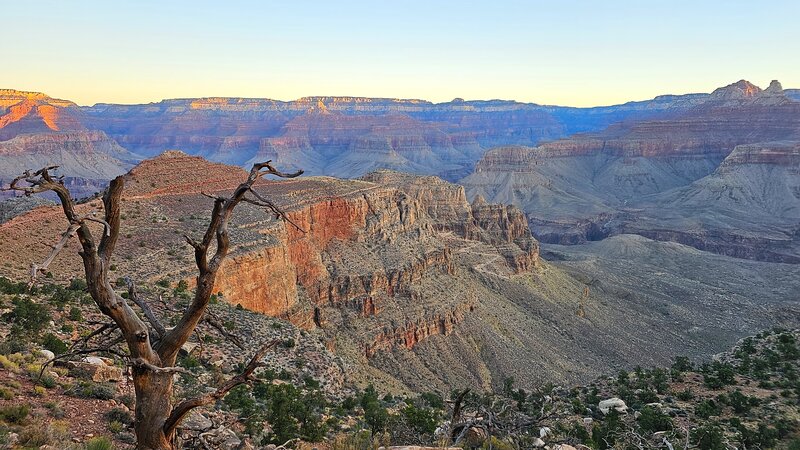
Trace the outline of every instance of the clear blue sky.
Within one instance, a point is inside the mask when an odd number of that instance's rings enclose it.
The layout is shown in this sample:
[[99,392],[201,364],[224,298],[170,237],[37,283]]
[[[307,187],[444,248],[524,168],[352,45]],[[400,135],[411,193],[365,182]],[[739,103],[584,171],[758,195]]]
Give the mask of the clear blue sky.
[[773,77],[788,87],[800,87],[800,1],[534,1],[438,1],[434,0],[356,1],[190,1],[0,0],[2,22],[0,87],[33,90],[85,104],[98,102],[141,103],[176,97],[223,96],[265,97],[286,100],[312,95],[343,95],[412,98],[446,101],[458,96],[469,99],[503,98],[542,103],[582,106],[618,103],[668,93],[705,92],[743,78],[765,87]]

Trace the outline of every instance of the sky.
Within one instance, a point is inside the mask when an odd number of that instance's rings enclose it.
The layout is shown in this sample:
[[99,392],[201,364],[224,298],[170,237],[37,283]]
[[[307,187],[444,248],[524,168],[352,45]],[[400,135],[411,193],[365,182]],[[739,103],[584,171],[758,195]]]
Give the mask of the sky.
[[316,95],[418,98],[440,102],[458,97],[468,99],[503,99],[573,106],[605,105],[650,98],[667,93],[707,92],[743,78],[763,87],[776,78],[786,87],[800,87],[800,1],[620,0],[481,1],[421,0],[321,1],[299,0],[264,1],[142,0],[133,1],[59,0],[0,0],[3,36],[0,42],[0,88],[38,91],[86,105],[97,103],[148,103],[163,99],[212,96],[259,97],[287,100]]

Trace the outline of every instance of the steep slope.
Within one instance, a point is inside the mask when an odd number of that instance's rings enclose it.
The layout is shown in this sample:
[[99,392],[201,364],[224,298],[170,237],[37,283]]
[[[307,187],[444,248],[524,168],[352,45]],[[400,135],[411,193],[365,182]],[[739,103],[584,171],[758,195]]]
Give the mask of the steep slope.
[[[779,83],[774,82],[764,91],[744,80],[716,90],[701,103],[687,110],[668,114],[658,119],[615,124],[601,133],[578,135],[570,139],[547,143],[535,148],[507,147],[490,150],[477,165],[475,173],[462,180],[470,197],[482,196],[491,201],[502,201],[520,206],[528,215],[535,234],[543,241],[557,243],[577,243],[627,231],[668,239],[669,233],[647,233],[647,227],[659,227],[658,220],[672,213],[689,218],[692,212],[706,211],[705,207],[684,207],[680,200],[659,201],[657,194],[684,187],[713,173],[737,145],[800,139],[800,103],[787,98]],[[743,198],[736,209],[751,216],[750,225],[740,224],[746,229],[758,233],[753,227],[761,218],[757,203],[749,206]],[[727,250],[717,245],[704,245],[700,238],[680,241],[732,255],[749,256],[747,251]],[[654,221],[641,227],[635,223],[650,214],[650,210],[656,211]],[[792,159],[784,159],[774,161],[793,171]],[[788,196],[792,188],[790,184],[774,193]],[[787,225],[794,219],[780,214],[777,219]],[[709,229],[705,234],[714,234],[714,220],[706,220]],[[722,204],[714,210],[724,214]],[[749,180],[758,184],[754,173]],[[763,258],[750,251],[751,257]]]
[[646,200],[648,205],[636,221],[625,225],[625,230],[660,239],[668,239],[729,255],[753,259],[800,263],[800,175],[800,141],[743,145],[737,146],[714,173],[687,186],[662,193]]
[[[233,248],[215,287],[225,301],[290,321],[318,335],[346,362],[348,378],[360,383],[379,381],[398,390],[423,390],[498,385],[505,376],[514,376],[524,387],[551,380],[585,380],[613,367],[669,360],[676,353],[707,355],[743,333],[780,319],[790,322],[799,316],[780,313],[792,303],[788,293],[797,287],[791,266],[752,263],[723,257],[705,257],[722,273],[737,274],[739,264],[781,289],[763,293],[759,304],[749,303],[754,287],[737,276],[701,271],[688,283],[677,267],[652,262],[649,269],[667,272],[661,290],[637,287],[646,274],[612,267],[606,278],[585,274],[564,262],[550,263],[540,260],[538,243],[531,237],[524,215],[514,207],[467,200],[463,188],[437,179],[381,170],[356,181],[314,176],[279,182],[262,181],[255,188],[285,209],[292,224],[279,221],[252,205],[240,205],[231,228]],[[114,271],[141,280],[193,280],[192,257],[181,236],[201,233],[211,202],[199,192],[228,193],[246,174],[239,168],[212,163],[177,152],[170,152],[142,163],[126,175],[122,230]],[[31,261],[42,259],[65,226],[57,207],[35,209],[0,225],[6,263],[0,269],[2,275],[25,278]],[[67,251],[50,266],[57,279],[79,273],[79,258]],[[675,325],[675,319],[664,314],[665,308],[709,323],[702,331]],[[730,298],[738,299],[734,309],[747,320],[735,322],[714,319]],[[696,251],[673,243],[679,261],[691,261]],[[79,206],[81,214],[102,206],[97,200]],[[720,286],[709,292],[709,283]]]

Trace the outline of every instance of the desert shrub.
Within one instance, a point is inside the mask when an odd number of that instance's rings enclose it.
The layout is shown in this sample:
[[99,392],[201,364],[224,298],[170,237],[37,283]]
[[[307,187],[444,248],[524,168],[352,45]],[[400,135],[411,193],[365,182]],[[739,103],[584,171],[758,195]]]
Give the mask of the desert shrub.
[[[231,390],[224,400],[224,404],[230,409],[238,412],[250,435],[258,435],[257,439],[261,445],[271,444],[282,444],[290,439],[301,436],[306,440],[319,441],[324,437],[327,431],[327,426],[322,420],[322,411],[326,404],[323,396],[319,391],[311,389],[302,390],[290,384],[257,383],[252,389],[246,386],[240,386]],[[268,422],[272,430],[268,433],[263,433],[264,422]]]
[[86,381],[80,381],[65,391],[65,393],[72,396],[82,398],[92,398],[102,400],[109,400],[114,398],[116,392],[113,385],[105,383],[97,383]]
[[48,374],[44,374],[40,377],[38,377],[38,373],[36,376],[38,380],[38,384],[43,387],[49,389],[54,388],[57,384],[57,383],[54,377]]
[[660,408],[647,406],[641,410],[641,414],[638,419],[639,426],[644,432],[651,433],[659,431],[666,431],[671,430],[673,426],[671,418],[666,414],[663,413]]
[[17,424],[21,424],[27,417],[30,411],[29,405],[22,404],[24,405],[7,405],[0,407],[0,420],[4,421],[8,423]]
[[649,389],[645,389],[637,394],[638,401],[643,404],[659,402],[659,398],[656,392]]
[[14,396],[13,392],[9,389],[4,387],[0,387],[0,399],[6,400],[10,400],[14,398]]
[[684,356],[676,356],[672,365],[671,369],[677,372],[688,372],[694,369],[693,365],[688,357]]
[[51,316],[46,305],[38,304],[28,298],[16,297],[12,301],[13,307],[11,311],[4,314],[3,317],[8,322],[12,323],[11,334],[21,336],[32,336],[42,331],[51,319]]
[[3,355],[0,355],[0,366],[4,367],[2,368],[11,372],[15,372],[19,371],[19,365],[15,362],[10,360],[7,356]]
[[732,365],[718,361],[714,361],[711,365],[705,364],[702,369],[704,381],[704,384],[711,389],[720,389],[725,386],[735,384],[735,371]]
[[737,414],[744,414],[748,413],[752,405],[751,406],[750,398],[742,393],[739,389],[730,394],[729,399],[729,404]]
[[73,278],[70,282],[68,289],[72,291],[86,291],[88,287],[86,281],[82,278]]
[[727,448],[724,442],[724,434],[722,429],[716,423],[708,422],[691,431],[690,440],[701,450],[724,450]]
[[427,392],[420,394],[420,398],[424,403],[433,408],[440,409],[444,409],[445,405],[444,401],[440,395],[436,393],[432,392]]
[[52,333],[48,333],[44,335],[41,341],[42,346],[46,349],[52,352],[57,355],[64,354],[68,350],[69,346]]
[[185,280],[180,280],[177,284],[174,290],[177,294],[178,293],[186,292],[188,288],[188,282]]
[[601,450],[613,448],[616,441],[617,436],[625,427],[620,415],[616,410],[611,410],[601,423],[593,426],[591,439],[593,444],[592,447]]
[[721,409],[714,400],[706,399],[698,403],[695,407],[695,414],[699,417],[704,419],[708,419],[709,417],[718,415],[721,413]]
[[689,388],[686,388],[682,391],[677,393],[676,396],[679,400],[684,401],[689,401],[693,399],[694,398],[694,394],[693,393]]
[[115,407],[110,410],[105,414],[105,418],[110,422],[118,422],[122,424],[129,425],[133,423],[133,417],[129,410],[123,408]]
[[93,438],[87,442],[86,442],[84,446],[85,450],[111,450],[114,448],[113,444],[109,438],[102,436]]
[[374,435],[366,429],[352,434],[340,434],[335,436],[331,444],[331,450],[376,450],[382,447],[389,447],[390,436],[387,434],[382,434]]
[[13,294],[22,294],[27,292],[27,285],[22,282],[14,282],[4,277],[0,277],[0,293]]
[[125,426],[125,425],[120,422],[116,421],[112,421],[108,423],[108,430],[114,434],[122,432],[126,427]]
[[374,434],[380,431],[384,431],[388,422],[389,415],[385,407],[381,404],[376,391],[373,385],[369,385],[362,394],[361,401],[360,403],[364,411],[364,420],[366,424],[372,432]]
[[70,310],[68,318],[73,321],[80,321],[82,318],[82,312],[80,308],[75,306],[70,309]]
[[419,407],[411,403],[401,410],[401,414],[404,420],[409,427],[418,433],[423,434],[433,434],[437,427],[440,417],[439,411],[429,407]]

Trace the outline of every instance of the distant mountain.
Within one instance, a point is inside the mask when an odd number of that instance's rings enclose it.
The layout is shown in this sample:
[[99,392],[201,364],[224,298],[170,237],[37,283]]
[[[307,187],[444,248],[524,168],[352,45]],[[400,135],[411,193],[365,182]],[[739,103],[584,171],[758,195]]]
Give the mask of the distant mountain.
[[[691,108],[668,112],[657,118],[639,121],[630,120],[614,124],[600,132],[582,134],[536,147],[504,147],[490,150],[477,165],[475,173],[461,180],[471,197],[481,196],[490,201],[516,204],[528,214],[534,233],[545,242],[576,243],[603,238],[611,234],[633,232],[661,239],[673,240],[731,255],[759,259],[800,262],[800,254],[795,247],[797,223],[795,212],[798,193],[794,183],[800,164],[792,155],[800,138],[800,103],[789,98],[777,81],[764,90],[743,80],[716,90]],[[725,206],[706,191],[727,181],[751,193],[766,189],[764,183],[781,184],[780,188],[773,186],[775,198],[762,194],[739,196]],[[762,235],[766,223],[779,224],[781,237]],[[722,218],[735,213],[745,222],[737,222],[743,229],[731,235],[736,226]],[[777,250],[763,240],[778,239],[785,250]],[[707,193],[692,195],[680,190],[688,186]],[[753,237],[746,239],[736,233],[753,233]],[[765,171],[765,167],[778,167],[774,173]],[[683,221],[670,221],[673,216],[684,217]],[[769,217],[764,217],[765,208],[771,208]],[[757,175],[774,178],[757,180]],[[685,233],[694,228],[691,238]],[[758,167],[755,171],[742,167]],[[687,204],[690,197],[695,204]]]
[[351,97],[310,97],[288,102],[265,99],[213,98],[167,100],[147,105],[117,105],[101,104],[83,108],[88,128],[102,130],[132,152],[150,156],[174,147],[216,161],[245,165],[254,159],[272,158],[284,167],[305,168],[309,173],[346,177],[358,176],[378,168],[389,168],[423,174],[436,174],[453,181],[468,174],[487,148],[511,144],[531,145],[568,136],[574,132],[599,130],[614,122],[635,117],[653,117],[663,113],[690,108],[709,94],[693,94],[684,96],[663,96],[652,100],[598,108],[568,108],[497,100],[483,101],[465,101],[460,99],[438,104],[420,100],[382,99]]

